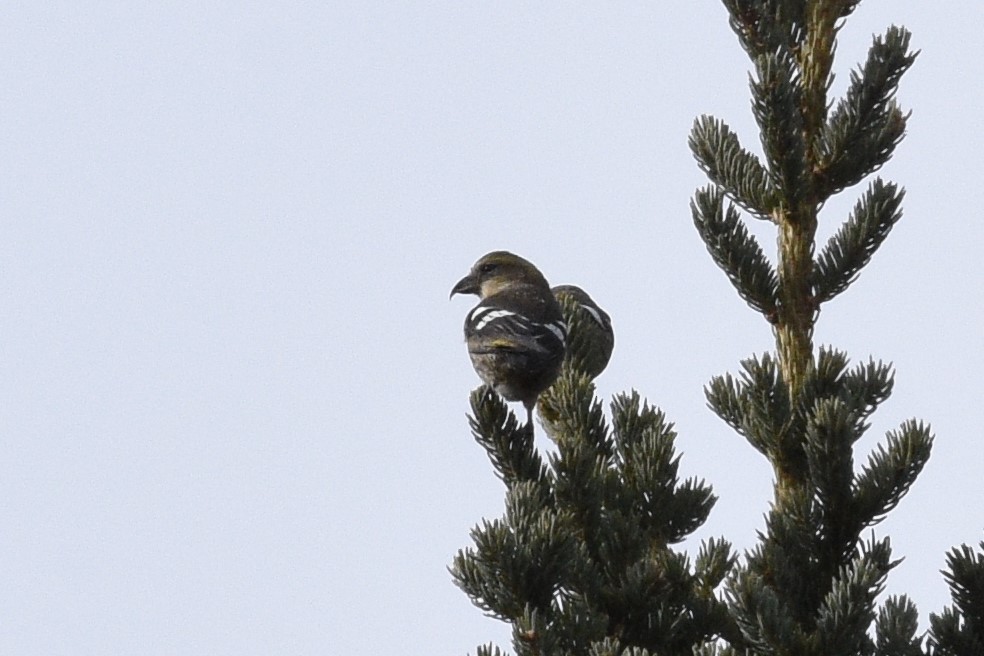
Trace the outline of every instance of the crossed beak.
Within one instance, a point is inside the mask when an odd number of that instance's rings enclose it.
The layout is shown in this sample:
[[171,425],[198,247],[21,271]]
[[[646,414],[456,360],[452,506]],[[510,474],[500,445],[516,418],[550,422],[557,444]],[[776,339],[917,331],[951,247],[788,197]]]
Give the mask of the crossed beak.
[[449,300],[454,294],[478,294],[480,287],[476,278],[473,274],[469,274],[460,280],[452,289],[449,296]]

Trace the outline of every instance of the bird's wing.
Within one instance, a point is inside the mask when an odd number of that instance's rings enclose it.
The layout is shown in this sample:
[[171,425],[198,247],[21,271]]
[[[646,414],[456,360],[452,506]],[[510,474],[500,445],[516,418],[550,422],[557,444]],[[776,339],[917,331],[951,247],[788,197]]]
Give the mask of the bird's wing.
[[465,331],[470,350],[475,353],[503,351],[551,353],[564,346],[567,333],[566,325],[560,320],[544,323],[534,321],[519,313],[501,308],[479,304],[466,318]]
[[609,315],[600,309],[584,303],[578,304],[583,310],[587,311],[592,318],[603,330],[611,330],[611,321]]

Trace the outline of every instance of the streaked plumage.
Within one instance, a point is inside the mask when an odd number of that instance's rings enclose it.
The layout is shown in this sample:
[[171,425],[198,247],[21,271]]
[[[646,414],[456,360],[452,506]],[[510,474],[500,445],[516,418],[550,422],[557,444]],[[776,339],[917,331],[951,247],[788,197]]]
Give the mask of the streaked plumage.
[[[555,286],[552,291],[561,305],[570,328],[570,333],[566,359],[575,367],[594,379],[605,369],[610,360],[615,342],[611,319],[582,288],[572,285]],[[569,313],[576,312],[579,317]]]
[[[564,382],[576,381],[574,374],[584,375],[590,380],[596,378],[606,367],[611,357],[614,346],[614,333],[609,315],[597,305],[591,297],[579,287],[571,285],[561,285],[552,290],[560,305],[569,329],[568,339],[562,378]],[[573,418],[563,415],[561,405],[572,397],[558,389],[562,383],[558,383],[541,394],[537,400],[541,422],[547,434],[555,441],[563,440],[574,428],[567,422]]]
[[475,369],[482,380],[508,401],[521,401],[526,408],[529,422],[538,395],[550,385],[558,375],[564,358],[567,330],[561,309],[544,277],[534,265],[521,257],[505,251],[494,251],[480,258],[465,277],[454,286],[450,295],[458,293],[475,294],[482,300],[466,316],[464,330],[468,351]]

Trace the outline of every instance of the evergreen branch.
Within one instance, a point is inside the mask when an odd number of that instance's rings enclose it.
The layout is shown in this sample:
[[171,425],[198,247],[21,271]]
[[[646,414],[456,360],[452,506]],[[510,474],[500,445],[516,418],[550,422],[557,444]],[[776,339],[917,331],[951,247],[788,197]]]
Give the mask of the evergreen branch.
[[875,656],[924,656],[921,637],[917,637],[918,625],[918,613],[916,607],[905,595],[889,597],[879,612],[875,625]]
[[[686,555],[665,551],[642,560],[625,575],[628,598],[628,622],[622,632],[623,640],[647,649],[654,654],[690,656],[695,646],[714,636],[734,633],[738,631],[728,616],[726,606],[716,598],[696,595],[691,592],[696,584]],[[658,598],[654,593],[663,597],[661,602],[653,604]]]
[[849,362],[847,355],[843,352],[827,346],[821,346],[815,364],[802,388],[797,411],[806,417],[818,400],[836,396],[841,387],[842,381]]
[[668,437],[672,449],[672,440],[675,435],[672,424],[666,422],[665,413],[645,402],[636,390],[628,394],[622,393],[615,396],[611,404],[613,429],[615,434],[616,452],[619,462],[624,464],[634,457],[634,451],[653,441],[652,436],[662,436],[663,440],[656,440],[657,444],[662,441],[665,454],[665,441]]
[[852,186],[879,168],[889,159],[904,135],[908,115],[902,113],[894,100],[901,76],[912,66],[918,53],[909,52],[910,33],[904,29],[892,26],[884,37],[875,37],[864,67],[851,73],[851,83],[845,96],[838,104],[825,127],[820,140],[823,153],[818,174],[822,187],[820,194],[822,200],[847,187]]
[[839,0],[839,6],[836,7],[838,17],[843,18],[849,16],[860,2],[860,0]]
[[705,115],[695,120],[688,142],[690,148],[699,166],[713,182],[722,187],[734,202],[757,218],[774,221],[773,212],[778,204],[775,191],[770,183],[769,174],[756,156],[742,148],[736,134],[722,121]]
[[887,432],[887,447],[878,446],[856,478],[854,485],[857,513],[864,526],[869,526],[881,521],[884,515],[895,507],[911,486],[929,458],[933,440],[929,427],[914,419],[903,423],[898,430]]
[[733,610],[735,619],[748,645],[752,648],[751,653],[772,654],[790,653],[808,653],[806,639],[792,615],[789,607],[783,602],[772,588],[764,584],[760,576],[744,571],[730,581],[726,591],[726,595]]
[[786,209],[798,207],[810,191],[810,178],[807,174],[803,119],[800,109],[802,97],[801,81],[794,57],[787,49],[781,49],[755,58],[757,76],[750,80],[753,114],[760,128],[762,144],[771,178],[772,184]]
[[849,518],[853,515],[849,511],[852,501],[853,462],[852,447],[854,436],[854,417],[847,405],[837,399],[823,399],[817,403],[807,422],[805,451],[816,498],[822,518],[818,528],[830,554],[839,562],[853,550],[858,534]]
[[694,223],[713,259],[726,274],[740,296],[754,309],[769,317],[775,317],[777,310],[777,291],[778,285],[776,273],[757,242],[740,220],[738,213],[730,203],[725,213],[722,192],[715,187],[706,187],[696,191],[691,207]]
[[[744,387],[729,374],[723,376],[715,376],[705,388],[705,395],[709,408],[738,433],[747,438],[744,421]],[[760,452],[765,453],[758,445],[753,444]]]
[[878,177],[856,205],[849,218],[829,240],[815,262],[812,279],[815,301],[818,305],[830,300],[843,291],[852,283],[901,217],[901,203],[905,193],[893,183],[885,183]]
[[[597,542],[599,533],[604,531],[603,509],[610,505],[611,487],[617,483],[617,474],[613,469],[614,443],[609,435],[600,402],[594,398],[594,387],[585,375],[569,367],[562,374],[561,379],[546,392],[540,407],[544,426],[557,444],[558,452],[549,458],[554,474],[554,493],[559,507],[569,510],[575,519],[575,524],[587,550],[587,558],[598,562]],[[554,419],[548,419],[548,408],[557,413]],[[596,579],[589,575],[588,580]]]
[[939,615],[930,613],[930,635],[928,643],[932,649],[933,656],[984,656],[984,637],[978,632],[972,630],[963,622],[960,614],[951,607],[947,607]]
[[815,371],[816,378],[825,382],[824,389],[835,390],[843,375],[847,370],[849,359],[845,353],[831,347],[821,346],[818,356]]
[[729,14],[729,22],[743,48],[752,58],[784,48],[791,48],[796,44],[801,43],[804,37],[805,15],[805,3],[799,0],[723,0]]
[[[637,647],[661,654],[691,654],[693,646],[714,635],[736,632],[721,601],[699,589],[700,581],[690,572],[687,556],[670,551],[667,544],[678,541],[705,521],[714,500],[709,487],[696,480],[678,481],[679,458],[674,449],[675,432],[661,411],[643,401],[638,393],[616,397],[612,405],[612,439],[587,378],[569,367],[551,392],[558,416],[558,454],[550,459],[552,474],[533,480],[519,480],[510,473],[505,517],[473,529],[474,547],[458,553],[451,566],[455,581],[481,609],[512,624],[515,654],[579,653],[608,635],[625,649]],[[478,389],[473,395],[473,430],[503,472],[513,472],[525,459],[525,446],[513,454],[507,427],[511,418],[496,395]]]
[[929,643],[933,649],[934,656],[979,656],[984,654],[984,542],[980,542],[977,552],[965,544],[951,550],[947,555],[947,569],[943,572],[955,604],[945,608],[941,614],[930,613],[930,632]]
[[[693,656],[738,656],[738,652],[732,647],[720,644],[715,642],[716,643],[707,643],[702,645],[694,650]],[[744,654],[748,652],[740,652]]]
[[871,118],[869,123],[852,135],[846,136],[834,130],[846,130],[837,125],[829,127],[821,139],[829,142],[820,147],[829,153],[817,172],[818,197],[824,200],[841,191],[857,184],[867,176],[877,171],[889,160],[904,137],[909,115],[902,112],[895,101],[890,101],[883,113]]
[[751,358],[742,361],[741,365],[744,370],[742,377],[746,393],[745,398],[744,426],[746,435],[750,442],[760,444],[765,453],[778,457],[783,445],[785,428],[790,418],[789,391],[779,371],[778,363],[767,352],[761,359]]
[[[697,654],[862,654],[869,656],[914,656],[921,653],[914,607],[905,599],[891,600],[877,613],[874,602],[893,566],[887,541],[858,548],[860,533],[898,504],[928,460],[933,437],[921,423],[907,422],[869,457],[867,465],[855,475],[853,446],[869,428],[868,418],[891,393],[894,381],[891,366],[873,360],[849,370],[846,355],[826,348],[815,357],[812,336],[819,306],[849,287],[899,219],[903,192],[893,184],[875,181],[819,258],[814,258],[817,211],[831,195],[860,180],[889,160],[904,133],[907,117],[894,101],[900,77],[913,63],[908,33],[896,27],[874,42],[865,65],[853,75],[846,97],[828,117],[828,99],[836,37],[843,18],[854,12],[859,0],[724,0],[733,29],[756,67],[750,81],[753,113],[760,130],[763,156],[756,157],[742,148],[737,135],[721,120],[705,116],[694,122],[688,145],[713,185],[697,191],[691,205],[694,221],[711,255],[749,305],[763,313],[775,327],[779,364],[768,357],[744,363],[741,375],[715,377],[704,390],[710,408],[768,458],[776,471],[775,498],[757,547],[747,555],[745,566],[729,578],[725,593],[739,637],[726,636],[730,646],[698,643]],[[777,268],[771,265],[740,219],[737,207],[779,225]]]
[[788,425],[788,432],[793,435],[805,435],[808,421],[819,402],[841,397],[843,380],[848,364],[847,356],[843,353],[827,347],[821,347],[813,368],[809,370],[795,402]]
[[776,454],[781,448],[785,427],[791,418],[788,393],[779,373],[776,362],[768,353],[761,360],[750,358],[742,362],[743,373],[737,382],[729,373],[723,377],[715,377],[705,389],[709,407],[722,419],[748,440],[750,444],[765,455]]
[[840,572],[831,590],[826,596],[819,610],[816,631],[819,644],[816,653],[825,654],[867,654],[872,652],[873,644],[866,631],[875,619],[874,605],[875,599],[883,590],[889,570],[895,565],[890,560],[890,550],[887,539],[872,544],[866,549],[862,549],[848,566]]
[[490,572],[498,572],[503,569],[507,561],[510,550],[509,529],[500,521],[489,522],[483,519],[482,525],[473,528],[471,534],[476,544],[475,548],[460,549],[453,560],[450,569],[454,583],[467,594],[474,604],[490,615],[503,621],[508,621],[519,612],[519,605],[513,595],[506,592],[498,582],[488,576]]
[[544,654],[563,653],[562,645],[565,640],[560,631],[555,630],[552,613],[543,612],[540,608],[527,605],[522,615],[515,620],[512,632],[513,646],[517,656],[540,656]]
[[843,383],[849,361],[845,353],[829,347],[821,347],[814,367],[802,388],[795,415],[804,418],[809,416],[817,402],[823,399],[836,398],[843,390]]
[[679,458],[674,452],[675,432],[660,410],[643,403],[637,393],[616,396],[612,404],[612,418],[616,441],[616,456],[621,478],[620,489],[636,526],[633,531],[649,537],[664,545],[678,542],[704,523],[716,499],[705,483],[687,479],[682,485],[678,481]]
[[797,488],[791,491],[789,497],[783,499],[782,508],[774,504],[767,515],[765,535],[760,535],[761,543],[747,558],[749,569],[761,574],[779,598],[783,599],[790,613],[801,628],[812,626],[818,606],[832,582],[833,572],[820,545],[817,534],[822,520],[810,493]]
[[471,392],[470,401],[473,414],[468,417],[474,438],[486,451],[499,478],[509,487],[524,481],[533,481],[539,485],[543,494],[549,494],[547,470],[533,443],[532,425],[521,428],[515,417],[508,409],[504,401],[489,386],[482,386]]
[[558,445],[576,443],[581,443],[590,446],[594,456],[606,460],[611,458],[614,450],[613,440],[609,434],[600,401],[595,398],[595,386],[582,371],[574,367],[565,367],[560,376],[550,388],[541,395],[538,405],[541,420],[547,433]]
[[626,642],[654,649],[672,642],[674,634],[679,634],[680,625],[676,620],[684,600],[672,592],[683,589],[681,584],[690,578],[685,555],[673,553],[667,550],[654,551],[650,557],[638,559],[625,569],[618,583],[620,637]]
[[[822,401],[835,399],[844,404],[851,417],[850,442],[855,442],[861,438],[869,427],[865,421],[883,401],[890,396],[894,383],[894,374],[890,365],[870,360],[867,364],[859,365],[850,371],[846,370],[848,362],[846,355],[833,349],[821,348],[815,368],[803,389],[794,418],[811,417],[817,404]],[[796,433],[799,426],[798,421],[790,430]]]
[[733,552],[731,543],[724,539],[710,538],[702,543],[697,555],[694,568],[695,576],[700,583],[700,589],[703,594],[710,595],[722,582],[732,570],[737,562],[738,556]]
[[973,552],[969,546],[963,544],[961,548],[952,550],[948,555],[947,561],[948,571],[943,575],[951,589],[955,605],[968,624],[980,631],[984,631],[984,555]]
[[862,437],[869,427],[865,420],[890,393],[893,380],[890,366],[872,361],[849,372],[845,372],[847,360],[843,353],[821,348],[817,366],[805,385],[790,427],[790,434],[800,434],[800,424],[806,434],[805,453],[814,492],[821,514],[821,526],[828,554],[835,559],[846,558],[869,518],[859,516],[855,508],[854,498],[852,445]]
[[[734,569],[738,561],[738,556],[733,552],[731,544],[727,540],[710,538],[702,543],[694,564],[694,578],[697,596],[706,601],[705,617],[709,625],[715,629],[712,635],[725,639],[734,647],[744,645],[744,639],[726,603],[715,596],[714,592]],[[719,653],[716,651],[695,651],[695,653]],[[701,649],[705,650],[713,646],[705,644]],[[720,652],[721,656],[729,652]]]
[[550,458],[555,472],[554,488],[559,507],[570,510],[576,517],[581,530],[587,537],[599,530],[600,518],[599,514],[607,499],[606,495],[613,482],[614,477],[604,461],[594,453],[584,447],[583,443],[569,442],[562,445],[557,455]]
[[854,441],[860,439],[867,427],[862,421],[870,416],[878,406],[890,396],[894,385],[894,373],[890,365],[871,359],[866,365],[860,365],[843,377],[841,398],[851,409],[857,419],[855,430]]
[[458,552],[453,561],[451,571],[455,583],[483,610],[504,621],[510,621],[522,616],[528,605],[545,611],[550,608],[554,594],[572,578],[571,570],[575,547],[568,515],[551,510],[533,482],[523,482],[515,485],[507,491],[505,519],[491,521],[485,520],[470,532],[476,546]]
[[779,371],[777,362],[768,354],[764,354],[761,361],[754,357],[742,361],[743,372],[742,377],[746,394],[743,422],[747,439],[766,453],[777,457],[782,449],[786,423],[790,420],[790,408],[788,391]]
[[[666,531],[666,539],[668,543],[673,544],[679,543],[705,523],[717,500],[711,489],[704,481],[690,478],[684,481],[675,491],[670,501],[669,507],[661,513],[666,513],[669,518]],[[646,505],[650,506],[649,512],[655,515],[659,510],[651,501]]]
[[585,594],[574,590],[562,592],[555,600],[552,614],[553,634],[559,637],[562,648],[553,652],[542,650],[541,654],[554,653],[579,653],[585,646],[596,642],[606,633],[609,618],[602,610],[593,605]]
[[619,640],[609,637],[592,645],[588,652],[588,656],[655,656],[649,650],[639,647],[627,647],[623,648]]

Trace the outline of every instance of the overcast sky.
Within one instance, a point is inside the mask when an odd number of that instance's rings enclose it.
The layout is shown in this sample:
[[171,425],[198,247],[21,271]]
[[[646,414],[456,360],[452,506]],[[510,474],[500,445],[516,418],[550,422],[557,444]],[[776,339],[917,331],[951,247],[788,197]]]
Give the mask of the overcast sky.
[[[8,2],[0,10],[0,270],[0,439],[0,654],[463,654],[490,640],[508,646],[508,627],[484,617],[452,583],[446,568],[476,522],[502,513],[502,488],[465,422],[468,394],[479,382],[466,356],[460,326],[473,301],[447,292],[483,252],[506,247],[534,261],[553,284],[580,283],[611,313],[618,337],[613,361],[598,382],[602,396],[636,388],[677,424],[684,475],[706,478],[721,500],[692,542],[721,534],[743,549],[753,545],[771,495],[771,471],[764,459],[706,408],[702,388],[713,375],[736,371],[741,359],[774,348],[769,327],[742,302],[707,254],[690,220],[689,197],[704,182],[685,144],[694,117],[709,112],[732,124],[749,148],[760,150],[749,108],[746,61],[719,1],[586,3],[344,2]],[[902,421],[914,416],[931,422],[937,436],[933,458],[912,492],[878,529],[905,560],[890,577],[889,591],[910,593],[925,619],[950,599],[939,572],[949,547],[984,538],[982,382],[981,183],[984,5],[978,0],[926,3],[865,0],[840,35],[835,94],[872,40],[892,23],[908,26],[922,55],[901,85],[900,102],[913,111],[908,137],[882,175],[907,187],[904,218],[854,286],[823,309],[815,337],[861,361],[871,356],[896,363],[896,394],[875,414],[860,457]],[[829,203],[822,214],[821,239],[833,233],[863,186]],[[766,248],[775,244],[767,225],[753,225]]]

